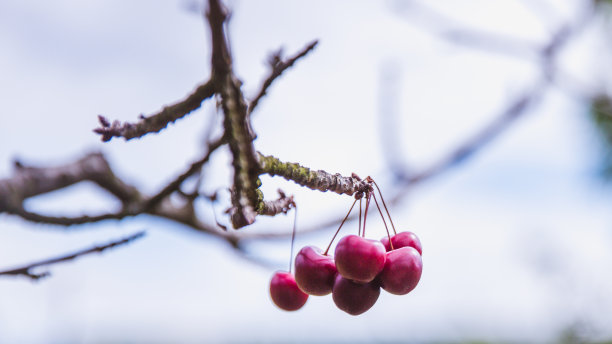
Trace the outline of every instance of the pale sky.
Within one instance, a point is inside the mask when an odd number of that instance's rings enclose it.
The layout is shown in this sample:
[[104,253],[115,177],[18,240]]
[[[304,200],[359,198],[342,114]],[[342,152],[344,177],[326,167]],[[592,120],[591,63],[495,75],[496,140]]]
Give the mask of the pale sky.
[[[268,284],[274,270],[287,269],[289,240],[253,244],[252,253],[272,266],[266,268],[243,259],[223,242],[166,221],[143,217],[67,229],[27,223],[13,216],[0,215],[0,269],[98,244],[146,228],[148,236],[132,245],[51,268],[52,276],[35,284],[23,278],[0,278],[0,343],[182,342],[187,343],[351,342],[394,341],[417,342],[480,340],[523,342],[552,341],[571,326],[593,338],[612,338],[612,295],[612,219],[608,189],[595,179],[597,159],[594,132],[586,120],[586,104],[554,88],[547,98],[477,156],[431,182],[412,189],[392,211],[397,226],[419,234],[424,248],[423,280],[413,292],[401,297],[383,293],[372,310],[356,318],[337,310],[330,296],[310,298],[302,310],[291,314],[278,310],[269,299]],[[390,195],[396,190],[385,167],[379,105],[385,96],[382,72],[393,66],[397,98],[395,127],[407,162],[416,169],[433,161],[474,133],[538,77],[533,61],[457,46],[430,35],[414,18],[393,6],[394,2],[350,1],[232,1],[233,14],[229,29],[236,68],[247,95],[254,95],[266,71],[266,55],[282,46],[289,55],[316,38],[321,44],[275,83],[253,117],[257,150],[332,173],[372,175]],[[103,150],[120,176],[147,191],[154,192],[200,156],[204,131],[214,113],[213,103],[168,127],[164,132],[137,140],[102,143],[93,132],[99,114],[124,121],[134,121],[140,113],[150,114],[181,98],[209,76],[208,30],[200,15],[188,10],[188,1],[11,1],[0,1],[0,179],[9,176],[15,156],[31,164],[64,163],[92,150]],[[576,1],[565,2],[565,8],[551,1],[497,1],[432,1],[432,5],[468,25],[542,43],[556,26],[576,13]],[[279,187],[296,197],[299,208],[298,228],[328,217],[341,218],[352,202],[349,197],[306,190],[283,179],[265,177],[263,191],[271,197]],[[42,212],[74,215],[117,207],[113,200],[90,184],[35,198],[26,205]],[[601,68],[603,56],[599,31],[591,29],[563,55],[562,65],[591,88],[612,72]],[[205,173],[211,190],[229,187],[228,152],[220,150]],[[259,219],[249,230],[291,230],[293,215]],[[297,237],[296,250],[305,245],[326,246],[332,234],[333,228],[315,235]],[[370,233],[376,239],[384,234],[380,222],[372,221]],[[211,216],[210,206],[202,203],[200,213]]]

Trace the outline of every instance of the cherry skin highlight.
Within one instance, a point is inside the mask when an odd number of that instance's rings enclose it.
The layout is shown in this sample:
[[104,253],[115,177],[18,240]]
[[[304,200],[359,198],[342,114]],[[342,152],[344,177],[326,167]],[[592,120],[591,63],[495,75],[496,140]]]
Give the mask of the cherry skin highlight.
[[341,239],[338,243],[335,250],[335,260],[337,269],[340,275],[347,279],[360,283],[367,283],[373,280],[384,267],[386,256],[386,251],[381,241],[366,239],[356,235],[348,235]]
[[294,311],[300,309],[306,302],[309,296],[300,290],[292,274],[287,272],[277,271],[273,276],[270,283],[270,295],[274,303],[280,308],[287,311]]
[[321,249],[314,246],[306,246],[300,250],[295,259],[295,279],[299,288],[306,293],[310,295],[322,296],[331,293],[337,271],[333,257],[323,254]]
[[387,257],[384,268],[377,279],[383,289],[392,294],[399,295],[405,295],[414,289],[419,282],[422,272],[422,261],[421,256],[415,248],[408,246],[396,249],[387,253]]
[[363,284],[356,283],[341,276],[342,275],[337,275],[333,286],[332,297],[334,302],[338,308],[351,315],[358,315],[363,313],[370,309],[376,302],[380,294],[380,288],[377,283],[372,282]]
[[[393,245],[393,249],[396,249],[407,246],[412,247],[418,251],[422,256],[422,246],[420,241],[418,237],[412,232],[407,231],[405,232],[401,232],[391,237],[391,242]],[[389,238],[390,237],[386,236],[381,239],[382,244],[386,247],[386,251],[391,251],[391,247],[389,243]]]

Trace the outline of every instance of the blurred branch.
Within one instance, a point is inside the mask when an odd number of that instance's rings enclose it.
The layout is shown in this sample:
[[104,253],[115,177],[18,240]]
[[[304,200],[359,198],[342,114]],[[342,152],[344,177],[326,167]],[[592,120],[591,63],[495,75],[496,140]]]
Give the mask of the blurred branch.
[[[14,177],[0,180],[0,213],[5,212],[18,215],[29,221],[66,225],[80,224],[90,222],[100,221],[106,219],[118,219],[130,215],[129,205],[140,201],[142,197],[138,190],[115,176],[104,156],[100,153],[92,153],[72,163],[53,167],[26,167],[20,163],[16,163]],[[91,181],[108,191],[121,201],[124,206],[120,212],[93,216],[67,217],[56,217],[40,215],[32,212],[26,211],[23,206],[24,201],[28,198],[60,189],[82,181]]]
[[108,249],[126,244],[141,238],[145,235],[145,231],[141,231],[119,240],[112,241],[107,244],[99,246],[96,246],[65,255],[32,263],[25,266],[3,271],[0,271],[0,276],[15,276],[20,275],[25,276],[33,280],[37,280],[50,275],[48,271],[37,273],[32,272],[33,269],[43,266],[47,266],[59,263],[73,260],[80,257],[94,253],[100,253]]
[[116,120],[111,123],[108,119],[101,115],[98,116],[100,127],[94,129],[94,132],[101,135],[101,139],[105,142],[109,141],[114,137],[123,137],[126,141],[135,138],[139,138],[149,133],[158,132],[166,128],[168,124],[174,122],[200,107],[202,102],[214,95],[214,85],[212,81],[209,81],[196,88],[194,92],[178,103],[164,107],[161,111],[153,115],[146,117],[142,115],[137,123],[124,122],[123,124]]
[[612,95],[600,94],[592,99],[590,111],[591,113],[591,119],[600,137],[602,154],[601,171],[602,177],[606,180],[610,180],[612,177]]
[[[591,3],[586,2],[582,13],[576,15],[574,24],[569,19],[558,29],[553,33],[545,44],[541,44],[502,34],[492,33],[477,29],[466,29],[467,25],[449,16],[421,1],[413,0],[396,6],[397,10],[412,16],[415,20],[419,20],[419,26],[425,29],[437,37],[458,45],[499,53],[511,56],[546,59],[554,49],[563,46],[569,37],[575,35],[590,23],[595,11]],[[539,4],[526,0],[532,8],[538,8]]]
[[455,44],[467,47],[471,47],[512,56],[529,57],[534,57],[537,53],[537,43],[514,37],[502,34],[486,32],[476,29],[467,29],[468,25],[457,20],[449,16],[421,1],[413,1],[397,3],[395,10],[409,15],[415,20],[419,20],[419,27],[424,29],[439,38]]
[[279,49],[278,51],[271,55],[268,62],[271,69],[270,74],[266,80],[263,83],[257,95],[250,103],[248,109],[249,115],[255,109],[261,99],[265,96],[268,89],[274,81],[277,78],[287,69],[293,66],[294,63],[299,59],[305,56],[316,47],[319,41],[315,40],[302,49],[302,50],[292,57],[288,59],[284,60],[282,56],[282,49]]
[[200,172],[202,168],[209,160],[214,151],[225,143],[225,137],[221,137],[218,139],[208,143],[207,152],[202,158],[190,165],[188,169],[167,185],[156,194],[147,200],[145,208],[150,209],[154,208],[160,201],[174,192],[179,190],[182,183],[190,177]]
[[[213,234],[218,232],[214,227],[205,225],[196,219],[193,210],[193,204],[189,203],[181,206],[173,205],[167,196],[161,201],[153,203],[135,187],[126,183],[115,175],[107,161],[101,153],[92,153],[72,163],[53,167],[26,167],[17,162],[14,177],[0,180],[0,214],[5,212],[19,216],[28,221],[65,226],[69,226],[112,219],[120,219],[145,213],[174,220],[189,225],[197,230]],[[23,204],[26,199],[63,188],[83,181],[92,181],[115,196],[122,204],[122,209],[117,212],[91,216],[48,216],[25,210]]]
[[403,171],[393,171],[409,186],[423,182],[448,170],[452,167],[459,164],[469,158],[482,149],[495,138],[509,128],[519,118],[527,112],[528,108],[541,99],[546,89],[545,84],[539,84],[512,102],[495,118],[487,125],[449,153],[441,158],[436,162],[420,171],[415,173],[406,175]]
[[385,147],[381,152],[386,165],[390,167],[392,171],[399,170],[408,171],[410,167],[406,165],[404,148],[400,124],[401,116],[399,109],[400,92],[399,91],[401,87],[400,82],[401,69],[400,64],[392,60],[387,60],[380,64],[380,73],[378,99],[379,138],[383,147]]
[[[406,169],[407,163],[396,163],[391,168],[393,174],[404,183],[406,188],[427,180],[444,172],[466,160],[485,147],[497,137],[509,129],[516,120],[524,115],[531,106],[542,98],[552,83],[556,81],[559,69],[555,60],[569,41],[585,28],[589,24],[594,13],[591,8],[587,8],[584,13],[580,14],[575,22],[563,25],[552,34],[547,42],[534,50],[540,58],[539,64],[541,73],[540,80],[530,87],[519,97],[505,106],[503,110],[486,126],[472,135],[468,139],[432,164],[416,172],[411,172]],[[399,193],[395,200],[403,196]],[[439,15],[435,11],[433,15]]]

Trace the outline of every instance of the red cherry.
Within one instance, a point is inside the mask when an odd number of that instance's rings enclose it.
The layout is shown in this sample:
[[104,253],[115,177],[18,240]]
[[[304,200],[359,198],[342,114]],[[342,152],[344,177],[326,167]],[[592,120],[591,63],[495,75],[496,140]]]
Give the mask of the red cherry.
[[270,294],[273,301],[279,308],[288,311],[294,311],[300,309],[306,302],[308,298],[308,295],[301,291],[298,287],[292,274],[287,272],[277,271],[273,276],[270,283]]
[[332,295],[333,300],[337,307],[349,314],[354,315],[358,315],[363,313],[370,309],[376,302],[380,294],[380,288],[377,283],[372,282],[363,284],[357,283],[342,277],[343,276],[337,274],[333,288]]
[[[393,248],[396,249],[407,246],[415,248],[422,256],[422,246],[420,241],[418,237],[412,232],[407,231],[405,232],[401,232],[391,237],[391,243],[393,244]],[[387,251],[391,251],[391,248],[389,244],[389,240],[388,236],[384,236],[381,240]]]
[[295,279],[299,288],[307,294],[321,296],[331,293],[337,271],[333,257],[323,254],[321,249],[313,246],[306,246],[300,250],[295,259]]
[[356,235],[348,235],[341,239],[338,243],[335,250],[335,259],[337,270],[342,276],[355,282],[366,283],[372,281],[383,268],[385,263],[385,249],[380,241],[366,239]]
[[415,288],[419,281],[422,273],[422,261],[421,256],[417,250],[411,247],[404,247],[387,252],[387,257],[384,268],[377,279],[380,283],[383,289],[392,294],[401,295],[407,294]]

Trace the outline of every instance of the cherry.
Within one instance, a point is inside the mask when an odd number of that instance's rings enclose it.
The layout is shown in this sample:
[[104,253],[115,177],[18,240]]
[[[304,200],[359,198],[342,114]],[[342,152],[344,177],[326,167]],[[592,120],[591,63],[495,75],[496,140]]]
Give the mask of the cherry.
[[270,283],[270,294],[273,301],[279,308],[288,311],[294,311],[300,309],[306,302],[308,298],[308,295],[301,291],[298,287],[293,275],[288,272],[277,271],[273,276]]
[[370,309],[376,302],[380,294],[380,288],[378,284],[373,282],[364,284],[356,283],[341,276],[342,275],[337,275],[333,286],[332,297],[334,302],[338,308],[352,315],[358,315],[363,313]]
[[[407,231],[405,232],[401,232],[391,237],[391,242],[393,245],[393,249],[397,249],[403,247],[409,246],[415,248],[422,256],[422,246],[418,237],[412,232]],[[391,251],[391,247],[389,244],[389,239],[387,235],[381,239],[382,244],[386,247],[386,251]]]
[[295,259],[295,279],[299,288],[306,293],[311,295],[322,296],[331,293],[337,271],[333,257],[328,255],[324,255],[320,249],[314,246],[306,246],[300,250]]
[[384,267],[386,257],[385,254],[385,249],[381,242],[376,240],[366,239],[356,235],[348,235],[341,239],[338,243],[335,250],[335,260],[337,269],[340,275],[355,282],[366,283],[372,281]]
[[401,295],[407,294],[415,288],[419,281],[422,273],[422,261],[421,256],[415,248],[408,246],[396,249],[387,253],[387,257],[384,268],[377,279],[383,289],[392,294]]

